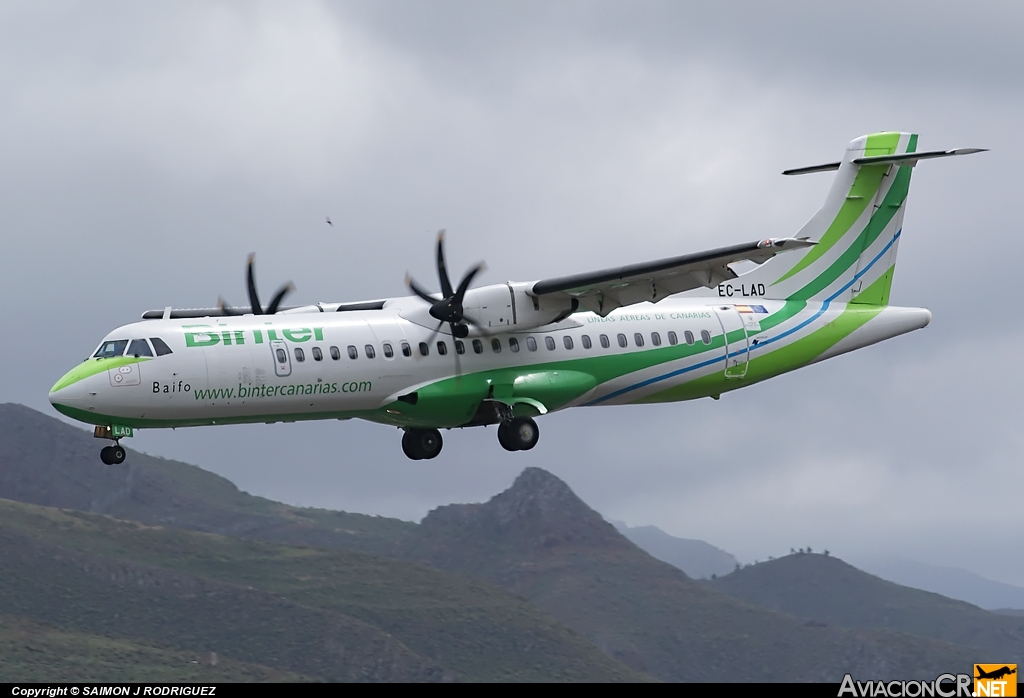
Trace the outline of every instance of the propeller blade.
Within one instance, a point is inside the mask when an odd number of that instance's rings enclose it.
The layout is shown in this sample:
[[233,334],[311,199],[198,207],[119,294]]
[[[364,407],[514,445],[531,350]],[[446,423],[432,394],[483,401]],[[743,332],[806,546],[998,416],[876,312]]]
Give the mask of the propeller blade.
[[273,298],[270,304],[263,314],[271,315],[276,314],[281,303],[286,295],[295,289],[295,287],[289,280],[277,293]]
[[441,329],[445,323],[442,320],[438,325],[433,331],[426,341],[426,343],[428,346],[433,343],[434,340],[440,332]]
[[218,307],[221,312],[222,313],[227,316],[234,316],[243,315],[245,311],[237,310],[233,308],[227,304],[223,297],[218,297]]
[[438,299],[430,295],[417,284],[407,272],[405,280],[407,287],[411,290],[418,296],[432,305],[438,301]]
[[465,275],[460,283],[458,288],[455,293],[455,297],[461,306],[463,297],[468,289],[470,284],[475,276],[486,269],[486,265],[484,262],[480,262]]
[[443,243],[444,243],[445,229],[438,232],[436,261],[437,269],[443,298],[449,298],[454,294],[446,268]]
[[264,313],[259,300],[254,275],[254,253],[250,253],[248,257],[247,266],[247,286],[250,304],[253,314],[259,315]]

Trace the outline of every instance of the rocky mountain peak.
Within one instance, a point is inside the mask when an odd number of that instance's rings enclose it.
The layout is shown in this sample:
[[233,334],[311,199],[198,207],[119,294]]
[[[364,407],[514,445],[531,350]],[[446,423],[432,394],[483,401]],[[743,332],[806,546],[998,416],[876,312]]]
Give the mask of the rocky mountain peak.
[[628,542],[596,512],[584,503],[563,480],[540,468],[531,467],[524,470],[509,488],[485,503],[442,506],[430,512],[422,523],[424,532],[444,530],[447,535],[457,532],[464,537],[486,537],[498,542],[526,548],[550,548],[564,546],[629,546]]

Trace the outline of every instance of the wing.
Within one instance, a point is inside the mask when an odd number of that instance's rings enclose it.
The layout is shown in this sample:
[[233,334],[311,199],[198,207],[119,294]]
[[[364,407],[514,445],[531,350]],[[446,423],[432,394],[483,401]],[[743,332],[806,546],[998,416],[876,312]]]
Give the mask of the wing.
[[738,276],[728,265],[742,261],[748,261],[760,264],[782,252],[809,247],[817,243],[805,239],[782,238],[770,239],[650,262],[593,272],[538,281],[532,287],[531,294],[537,296],[561,294],[577,300],[580,307],[604,316],[617,308],[646,301],[657,302],[668,296],[701,287],[712,287]]

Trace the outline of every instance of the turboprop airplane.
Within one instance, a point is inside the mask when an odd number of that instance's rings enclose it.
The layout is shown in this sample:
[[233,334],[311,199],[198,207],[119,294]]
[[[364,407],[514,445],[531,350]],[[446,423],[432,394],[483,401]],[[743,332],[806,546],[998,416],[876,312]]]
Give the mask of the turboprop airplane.
[[[126,458],[119,440],[139,429],[324,419],[363,419],[403,429],[402,448],[410,459],[433,459],[442,451],[441,429],[496,425],[499,444],[508,451],[532,450],[539,438],[536,417],[571,407],[680,401],[719,395],[926,326],[932,317],[927,309],[890,306],[889,299],[912,169],[920,160],[980,152],[973,148],[917,153],[917,134],[887,132],[852,140],[840,162],[785,171],[786,175],[836,170],[835,179],[822,207],[794,237],[768,239],[612,269],[528,282],[509,282],[469,288],[484,265],[474,266],[454,287],[446,269],[443,232],[435,246],[440,293],[430,293],[407,276],[411,296],[355,303],[325,303],[287,308],[280,306],[291,285],[281,288],[266,308],[260,304],[250,255],[247,277],[250,308],[165,309],[144,313],[142,320],[110,331],[91,356],[64,375],[51,389],[48,399],[62,414],[95,426],[95,436],[114,441],[99,454],[104,463],[117,464]],[[758,265],[742,275],[732,268],[743,261]]]

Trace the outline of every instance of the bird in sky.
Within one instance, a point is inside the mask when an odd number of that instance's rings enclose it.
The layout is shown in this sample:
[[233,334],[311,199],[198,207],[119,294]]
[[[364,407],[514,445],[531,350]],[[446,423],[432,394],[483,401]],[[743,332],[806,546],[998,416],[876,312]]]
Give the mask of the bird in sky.
[[326,217],[326,223],[332,227],[333,227],[333,223],[329,217],[330,216]]

